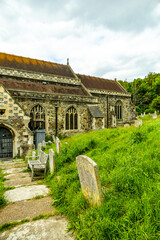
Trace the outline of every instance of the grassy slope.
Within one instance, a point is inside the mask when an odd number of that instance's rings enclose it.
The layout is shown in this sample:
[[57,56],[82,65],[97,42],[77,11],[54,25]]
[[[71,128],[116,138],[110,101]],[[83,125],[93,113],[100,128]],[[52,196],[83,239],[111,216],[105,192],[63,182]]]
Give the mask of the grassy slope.
[[[53,194],[54,204],[57,208],[59,212],[68,216],[70,220],[70,228],[76,232],[78,239],[142,239],[160,239],[160,119],[144,123],[142,127],[138,128],[131,127],[127,129],[123,128],[99,130],[79,135],[63,140],[63,143],[68,142],[67,146],[63,144],[61,155],[56,156],[56,169],[54,176],[49,175],[47,180]],[[91,208],[83,197],[81,191],[75,159],[76,156],[81,154],[86,155],[93,159],[98,165],[104,198],[104,202],[101,207]]]

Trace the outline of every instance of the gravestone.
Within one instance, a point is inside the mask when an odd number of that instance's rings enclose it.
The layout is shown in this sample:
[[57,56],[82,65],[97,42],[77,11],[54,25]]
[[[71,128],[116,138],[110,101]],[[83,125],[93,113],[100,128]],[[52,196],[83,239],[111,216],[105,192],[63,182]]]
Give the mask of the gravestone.
[[54,144],[56,141],[54,134],[52,137],[53,141]]
[[55,167],[55,155],[53,149],[49,149],[49,166],[51,174],[53,174]]
[[43,139],[42,144],[42,145],[45,149],[46,146],[46,143]]
[[57,154],[59,154],[61,149],[61,143],[58,137],[56,137],[56,150]]
[[155,111],[153,115],[153,119],[157,119],[157,112]]
[[130,124],[126,123],[124,124],[124,128],[126,128],[130,127]]
[[138,119],[139,120],[135,120],[135,127],[143,126],[141,125],[143,124],[142,120]]
[[38,146],[38,156],[40,156],[40,153],[42,149],[42,143],[39,143]]
[[34,160],[36,156],[36,152],[34,151],[32,151],[32,160]]
[[78,171],[79,176],[82,190],[84,197],[88,200],[91,205],[101,205],[103,198],[101,188],[100,178],[99,176],[98,167],[96,163],[93,160],[86,156],[81,155],[77,157],[76,156],[76,160]]

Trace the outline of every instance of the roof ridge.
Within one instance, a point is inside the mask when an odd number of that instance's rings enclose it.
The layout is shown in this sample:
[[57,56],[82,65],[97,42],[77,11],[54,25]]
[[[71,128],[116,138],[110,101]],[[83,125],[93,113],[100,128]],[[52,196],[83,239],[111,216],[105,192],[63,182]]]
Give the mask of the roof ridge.
[[45,63],[49,63],[59,65],[67,66],[67,64],[58,63],[50,61],[43,60],[35,58],[28,57],[22,56],[17,55],[3,52],[0,52],[0,54],[3,54],[7,56],[7,55],[20,58],[23,60],[23,58],[26,59],[34,60],[39,61],[41,61]]

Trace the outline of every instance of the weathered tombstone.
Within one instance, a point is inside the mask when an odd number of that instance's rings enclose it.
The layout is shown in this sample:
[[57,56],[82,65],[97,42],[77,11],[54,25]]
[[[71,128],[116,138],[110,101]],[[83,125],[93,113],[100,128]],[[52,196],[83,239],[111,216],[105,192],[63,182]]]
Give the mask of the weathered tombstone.
[[50,145],[53,143],[49,140],[47,144]]
[[101,205],[103,198],[101,187],[100,179],[97,165],[93,160],[86,156],[81,155],[77,157],[76,156],[76,161],[79,175],[82,191],[85,198],[93,205]]
[[56,151],[58,155],[60,152],[61,147],[61,143],[58,137],[56,137]]
[[42,149],[42,143],[39,143],[38,146],[38,156],[40,156],[40,153]]
[[54,144],[56,141],[56,139],[54,135],[52,136],[53,142]]
[[153,115],[153,119],[157,119],[157,112],[155,111]]
[[138,119],[139,120],[135,120],[135,127],[143,126],[141,125],[143,124],[142,120]]
[[32,151],[32,160],[34,160],[36,156],[36,152],[34,151]]
[[49,166],[51,174],[53,174],[55,167],[55,155],[53,149],[49,149]]
[[130,124],[126,123],[124,124],[124,128],[126,128],[130,127]]
[[155,113],[153,116],[153,119],[157,119],[157,115]]
[[46,146],[46,143],[43,139],[42,144],[42,145],[45,149]]

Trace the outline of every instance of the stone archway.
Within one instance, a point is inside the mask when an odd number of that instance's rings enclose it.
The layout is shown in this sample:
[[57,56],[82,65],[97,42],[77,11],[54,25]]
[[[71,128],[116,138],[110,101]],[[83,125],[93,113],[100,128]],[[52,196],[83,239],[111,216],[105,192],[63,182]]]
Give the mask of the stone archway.
[[0,127],[0,158],[9,158],[13,157],[13,138],[12,134],[8,129],[4,127]]

